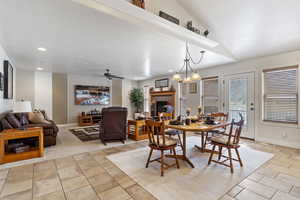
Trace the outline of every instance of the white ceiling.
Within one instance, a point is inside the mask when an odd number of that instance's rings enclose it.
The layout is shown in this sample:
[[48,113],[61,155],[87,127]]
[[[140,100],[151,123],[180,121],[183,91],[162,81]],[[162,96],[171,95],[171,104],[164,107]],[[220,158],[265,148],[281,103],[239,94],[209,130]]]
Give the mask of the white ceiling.
[[282,52],[292,51],[300,49],[300,20],[299,16],[300,8],[300,0],[214,0],[177,0],[183,7],[192,12],[197,19],[208,26],[214,34],[218,42],[222,43],[238,60],[261,56],[276,54]]
[[[99,11],[81,5],[68,0],[30,0],[26,1],[12,0],[0,0],[1,4],[0,9],[0,23],[2,38],[0,42],[17,67],[35,70],[36,67],[43,67],[47,71],[80,74],[96,74],[103,75],[105,68],[110,68],[113,73],[131,79],[143,79],[168,73],[171,70],[177,70],[182,66],[185,53],[185,42],[174,37],[162,34],[154,30],[118,19]],[[206,67],[229,62],[231,60],[223,56],[208,52],[205,56],[203,64],[198,67]],[[191,48],[193,56],[199,58],[200,48],[193,46]],[[48,52],[41,52],[37,51],[37,47],[45,47]]]
[[[0,42],[17,67],[34,70],[38,67],[43,67],[47,71],[80,74],[103,74],[106,68],[110,68],[113,73],[131,79],[144,79],[169,73],[170,70],[178,70],[182,65],[185,52],[185,42],[175,37],[161,33],[151,28],[121,20],[105,13],[81,5],[68,0],[29,0],[25,1],[15,0],[0,0]],[[243,59],[300,49],[300,21],[297,15],[300,9],[300,0],[254,0],[250,1],[230,0],[223,1],[217,0],[178,0],[186,9],[190,11],[213,32],[213,37],[238,59]],[[196,67],[208,67],[233,62],[230,58],[211,52],[207,52],[202,65]],[[193,56],[198,58],[199,47],[191,46]],[[38,46],[47,48],[47,52],[41,52],[37,51]]]

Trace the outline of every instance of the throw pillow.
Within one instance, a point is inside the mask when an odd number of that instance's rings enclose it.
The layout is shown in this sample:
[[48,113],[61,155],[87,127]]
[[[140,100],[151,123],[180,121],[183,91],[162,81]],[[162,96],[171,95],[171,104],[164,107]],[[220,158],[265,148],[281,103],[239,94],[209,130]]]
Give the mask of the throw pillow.
[[13,113],[8,113],[5,118],[6,118],[6,119],[13,128],[19,128],[21,127],[21,123],[20,122]]
[[42,123],[47,124],[51,124],[51,122],[50,122],[46,120],[45,121],[44,115],[40,112],[30,112],[32,113],[28,113],[28,115],[29,121],[35,124],[40,124]]
[[13,129],[13,128],[5,118],[4,117],[1,121],[2,127],[4,129]]

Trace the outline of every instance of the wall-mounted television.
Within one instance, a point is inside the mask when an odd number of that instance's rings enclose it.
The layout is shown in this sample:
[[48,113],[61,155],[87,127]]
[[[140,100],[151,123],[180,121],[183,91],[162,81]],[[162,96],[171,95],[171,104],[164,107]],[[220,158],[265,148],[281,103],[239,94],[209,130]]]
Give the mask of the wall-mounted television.
[[109,105],[110,103],[110,88],[106,86],[92,86],[76,85],[75,88],[75,104],[78,105]]

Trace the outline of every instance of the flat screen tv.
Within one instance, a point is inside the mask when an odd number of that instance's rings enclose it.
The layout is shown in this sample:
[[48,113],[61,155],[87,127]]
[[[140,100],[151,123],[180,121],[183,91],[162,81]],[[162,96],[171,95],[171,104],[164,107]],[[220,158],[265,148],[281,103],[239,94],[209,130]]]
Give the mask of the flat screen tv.
[[92,86],[76,85],[75,88],[75,104],[78,105],[109,105],[110,103],[110,88],[106,86]]

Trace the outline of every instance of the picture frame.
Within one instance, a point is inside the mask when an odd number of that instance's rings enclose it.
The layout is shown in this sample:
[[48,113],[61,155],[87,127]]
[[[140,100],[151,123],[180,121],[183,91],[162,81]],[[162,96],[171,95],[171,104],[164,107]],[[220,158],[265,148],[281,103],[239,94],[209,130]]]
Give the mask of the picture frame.
[[4,80],[3,79],[4,85],[3,83],[4,89],[4,93],[3,95],[4,99],[13,99],[13,72],[14,74],[13,68],[9,61],[7,60],[5,60],[3,64]]
[[180,24],[180,20],[162,11],[159,11],[159,16],[169,21],[178,25]]
[[0,91],[3,91],[4,87],[4,82],[3,80],[4,76],[3,78],[3,74],[4,73],[0,72]]
[[155,88],[162,88],[169,87],[169,80],[170,79],[167,78],[163,79],[155,80]]
[[198,90],[198,85],[195,81],[195,83],[190,83],[189,86],[189,93],[192,94],[197,94]]

